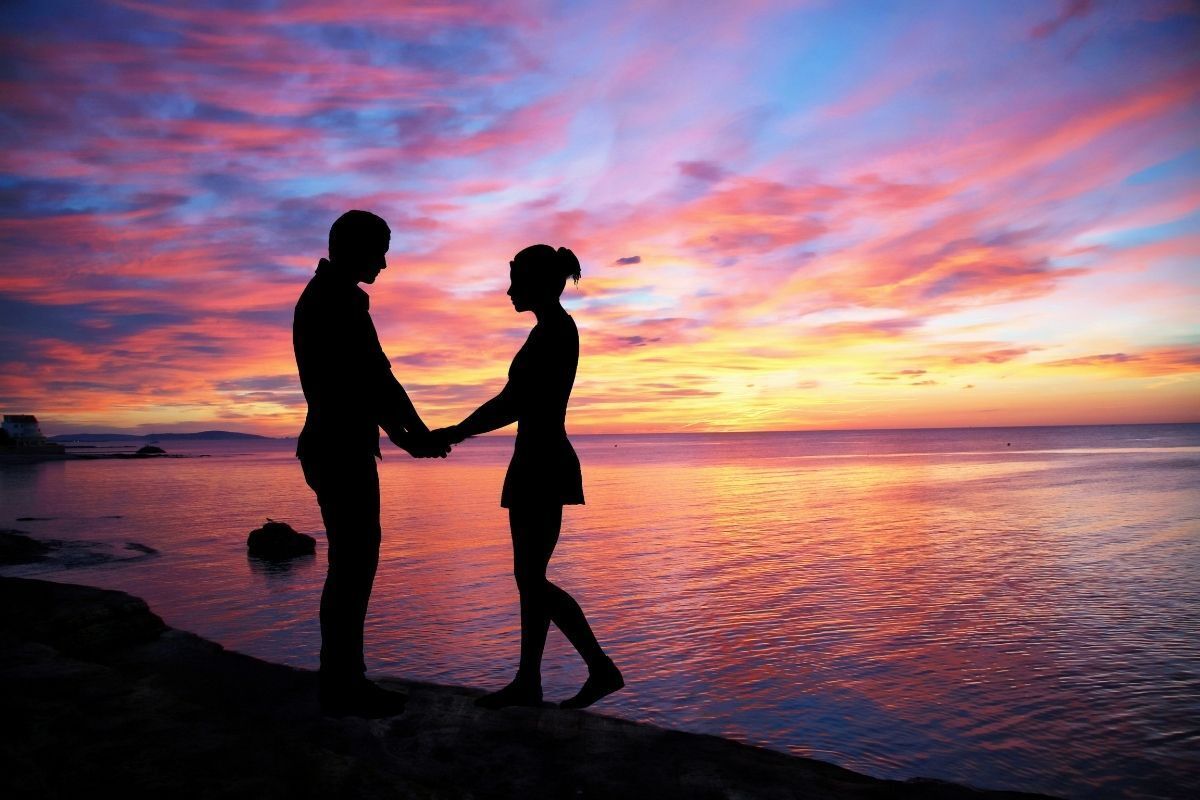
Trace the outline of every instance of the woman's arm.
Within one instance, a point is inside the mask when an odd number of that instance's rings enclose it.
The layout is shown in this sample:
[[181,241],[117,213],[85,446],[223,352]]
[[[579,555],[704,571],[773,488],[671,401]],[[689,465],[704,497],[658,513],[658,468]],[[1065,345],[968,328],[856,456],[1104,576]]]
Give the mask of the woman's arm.
[[498,395],[483,404],[460,423],[447,429],[457,441],[500,428],[516,422],[518,417],[518,407],[511,381]]

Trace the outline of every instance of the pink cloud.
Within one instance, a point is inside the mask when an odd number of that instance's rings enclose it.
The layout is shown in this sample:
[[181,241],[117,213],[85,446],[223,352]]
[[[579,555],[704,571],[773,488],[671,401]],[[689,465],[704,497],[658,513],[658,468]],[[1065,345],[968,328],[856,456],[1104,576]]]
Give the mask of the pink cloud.
[[1032,38],[1039,39],[1045,38],[1054,34],[1061,28],[1074,20],[1084,18],[1094,10],[1094,0],[1063,0],[1059,13],[1053,17],[1038,24],[1029,32]]
[[1200,371],[1200,346],[1181,346],[1154,348],[1131,353],[1121,352],[1096,354],[1045,362],[1044,366],[1059,368],[1100,369],[1106,372],[1125,373],[1138,376],[1150,376],[1180,374]]

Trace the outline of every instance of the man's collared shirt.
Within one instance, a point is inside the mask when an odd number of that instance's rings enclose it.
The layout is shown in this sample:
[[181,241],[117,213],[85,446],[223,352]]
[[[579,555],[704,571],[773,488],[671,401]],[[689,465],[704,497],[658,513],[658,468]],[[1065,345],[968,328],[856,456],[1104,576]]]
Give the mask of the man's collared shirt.
[[379,454],[378,430],[383,387],[392,380],[391,366],[382,349],[369,312],[369,295],[350,278],[341,274],[326,259],[322,259],[296,305],[293,326],[293,345],[302,388],[308,405],[308,413],[297,447],[297,456]]

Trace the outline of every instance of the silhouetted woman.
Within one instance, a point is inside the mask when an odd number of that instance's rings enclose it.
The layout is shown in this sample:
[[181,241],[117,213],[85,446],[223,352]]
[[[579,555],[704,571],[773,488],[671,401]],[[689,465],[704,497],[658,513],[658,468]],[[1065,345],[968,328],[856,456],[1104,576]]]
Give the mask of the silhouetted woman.
[[514,452],[504,482],[501,505],[508,509],[514,553],[514,573],[520,597],[521,621],[520,665],[515,679],[503,689],[479,698],[476,703],[489,708],[542,704],[540,667],[550,621],[556,624],[587,663],[590,675],[576,696],[560,704],[564,708],[583,708],[624,686],[621,673],[599,645],[579,605],[568,593],[546,579],[546,568],[560,534],[563,505],[584,504],[580,464],[565,432],[565,414],[578,363],[579,345],[577,326],[559,302],[567,277],[580,278],[580,264],[571,250],[540,244],[523,249],[510,264],[511,285],[507,292],[517,312],[532,311],[538,321],[510,365],[507,386],[459,424],[444,431],[451,443],[518,422]]

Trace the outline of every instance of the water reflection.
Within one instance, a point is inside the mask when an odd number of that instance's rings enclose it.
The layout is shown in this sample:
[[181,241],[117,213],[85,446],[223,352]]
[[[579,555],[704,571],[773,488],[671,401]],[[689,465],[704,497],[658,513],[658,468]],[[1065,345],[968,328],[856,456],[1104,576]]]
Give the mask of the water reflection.
[[251,573],[255,576],[270,581],[290,580],[295,577],[297,573],[312,569],[318,560],[315,554],[308,554],[295,556],[287,559],[266,559],[250,555],[246,557]]
[[[6,498],[12,498],[19,502],[21,498],[27,498],[36,493],[39,485],[48,485],[60,479],[67,465],[59,460],[34,463],[0,463],[0,490]],[[15,509],[18,505],[6,505],[6,509]],[[8,520],[0,520],[1,523]]]

